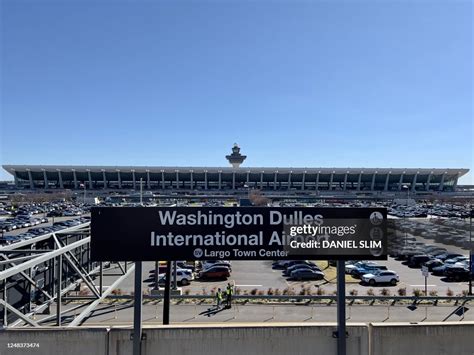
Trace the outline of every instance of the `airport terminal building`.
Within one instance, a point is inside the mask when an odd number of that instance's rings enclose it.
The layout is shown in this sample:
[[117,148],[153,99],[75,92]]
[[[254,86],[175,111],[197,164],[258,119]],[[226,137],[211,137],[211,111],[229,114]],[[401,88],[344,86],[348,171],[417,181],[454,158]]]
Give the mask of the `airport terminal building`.
[[246,157],[240,154],[240,148],[235,144],[231,154],[226,156],[232,167],[175,167],[153,166],[97,166],[3,165],[4,169],[13,175],[16,187],[28,189],[81,189],[85,187],[90,190],[98,189],[115,190],[130,189],[138,190],[141,183],[144,190],[180,191],[233,190],[258,189],[265,191],[310,191],[355,192],[400,191],[408,189],[414,192],[420,191],[447,192],[455,190],[459,178],[467,173],[469,169],[383,168],[317,168],[261,167],[241,167],[240,165]]

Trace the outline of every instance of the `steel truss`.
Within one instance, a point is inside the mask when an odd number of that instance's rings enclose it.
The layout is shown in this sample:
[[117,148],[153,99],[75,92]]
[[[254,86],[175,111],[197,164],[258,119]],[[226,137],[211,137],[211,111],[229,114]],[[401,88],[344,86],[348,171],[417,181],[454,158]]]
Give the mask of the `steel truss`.
[[[103,291],[104,264],[90,261],[90,221],[82,224],[13,244],[0,247],[0,310],[3,314],[0,324],[4,327],[20,327],[29,326],[38,327],[45,323],[56,320],[55,324],[61,327],[65,313],[85,307],[79,314],[75,315],[73,320],[68,319],[70,326],[80,325],[94,310],[121,282],[133,272],[134,266],[130,267],[117,262],[120,276],[110,287]],[[62,297],[71,291],[80,289],[81,284],[85,285],[87,292],[91,294],[92,299],[88,303],[64,310],[62,306]],[[36,321],[36,315],[48,311],[56,303],[55,314]],[[98,277],[99,285],[94,282]]]

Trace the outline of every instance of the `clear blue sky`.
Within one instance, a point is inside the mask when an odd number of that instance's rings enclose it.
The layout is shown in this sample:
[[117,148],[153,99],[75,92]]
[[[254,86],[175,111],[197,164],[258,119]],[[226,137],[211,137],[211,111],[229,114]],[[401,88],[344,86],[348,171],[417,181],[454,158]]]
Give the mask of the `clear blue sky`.
[[[247,156],[246,166],[371,167],[456,167],[473,168],[472,7],[471,1],[195,1],[42,1],[2,0],[2,36],[2,89],[1,164],[190,165],[227,166],[224,156],[237,141]],[[460,183],[474,183],[472,173]]]

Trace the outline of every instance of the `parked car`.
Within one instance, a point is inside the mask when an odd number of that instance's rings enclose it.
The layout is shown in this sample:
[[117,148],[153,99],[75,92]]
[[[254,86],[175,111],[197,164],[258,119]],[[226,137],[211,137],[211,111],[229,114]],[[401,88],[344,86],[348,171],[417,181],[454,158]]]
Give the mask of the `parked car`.
[[207,269],[210,267],[217,265],[226,266],[230,268],[231,267],[231,263],[230,261],[222,260],[203,260],[201,263],[201,269]]
[[444,263],[439,259],[431,259],[423,264],[423,266],[427,267],[430,272],[436,267],[442,266]]
[[283,271],[283,275],[287,276],[291,275],[292,272],[296,270],[305,269],[309,269],[317,271],[321,271],[320,268],[316,265],[300,264],[296,264],[292,266]]
[[380,270],[387,270],[387,267],[383,265],[365,265],[367,266],[358,267],[352,270],[351,272],[351,276],[355,278],[360,278],[363,274],[373,273]]
[[446,260],[461,256],[462,256],[462,254],[456,253],[445,253],[437,256],[437,258],[443,261]]
[[[176,273],[177,277],[176,278],[178,283],[179,283],[184,286],[189,285],[190,281],[194,280],[194,276],[193,276],[192,272],[187,272],[183,270],[178,269]],[[159,277],[158,283],[161,284],[165,284],[166,282],[166,274],[160,274]],[[171,279],[173,282],[174,276],[172,274]]]
[[224,266],[214,266],[200,272],[199,274],[199,278],[202,279],[224,279],[224,280],[230,277],[230,270],[228,267]]
[[456,263],[453,261],[449,261],[451,262],[443,262],[443,264],[437,267],[434,267],[432,270],[432,274],[436,276],[444,276],[444,274],[445,270],[448,265],[452,265]]
[[182,269],[186,269],[190,270],[194,272],[195,270],[195,265],[190,263],[186,263],[186,261],[177,261],[177,267]]
[[277,269],[283,269],[288,267],[291,262],[298,261],[296,260],[277,260],[279,261],[274,261],[272,264],[272,268]]
[[383,283],[389,283],[392,285],[396,285],[399,281],[399,276],[396,272],[389,270],[381,270],[373,273],[364,274],[361,278],[362,282],[368,284],[372,286],[376,284]]
[[470,273],[469,269],[462,264],[457,265],[459,264],[455,264],[446,266],[444,272],[444,276],[449,279],[452,279],[456,281],[465,281],[469,280],[470,274]]
[[470,259],[469,258],[468,256],[460,255],[462,256],[453,257],[455,258],[446,259],[445,262],[449,263],[453,263],[462,262]]
[[409,266],[412,267],[421,267],[421,265],[430,260],[431,260],[432,257],[428,255],[424,254],[418,254],[420,255],[415,255],[409,258],[408,263]]
[[18,236],[8,235],[6,235],[2,236],[4,237],[0,237],[0,245],[6,245],[14,243],[22,239],[18,238]]
[[230,272],[232,271],[231,264],[228,262],[215,262],[217,263],[207,264],[203,264],[201,271],[205,271],[213,267],[218,267],[216,266],[224,267],[228,268]]
[[360,267],[366,265],[378,265],[374,262],[368,261],[358,261],[354,263],[349,263],[345,265],[345,273],[350,274],[351,274],[351,271],[358,267]]
[[290,274],[291,279],[292,279],[300,281],[307,280],[320,280],[324,279],[324,273],[320,271],[316,270],[308,269],[298,269],[294,271]]

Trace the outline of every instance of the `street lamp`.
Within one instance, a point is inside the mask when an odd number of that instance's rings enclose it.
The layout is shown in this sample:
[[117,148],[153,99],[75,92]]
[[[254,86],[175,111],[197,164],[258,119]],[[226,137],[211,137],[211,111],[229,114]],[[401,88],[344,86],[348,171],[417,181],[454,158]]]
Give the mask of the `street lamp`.
[[143,178],[140,178],[140,205],[143,206]]
[[83,187],[84,191],[83,198],[83,204],[85,204],[86,198],[86,184],[85,182],[82,184],[80,184],[80,187]]
[[[407,215],[408,202],[409,196],[409,188],[407,185],[403,185],[402,188],[404,191],[405,189],[407,193],[405,206],[404,215],[404,221],[406,225]],[[407,244],[407,228],[405,224],[405,247]]]

